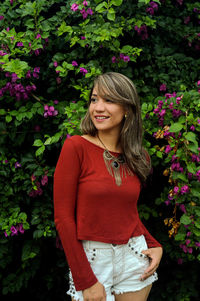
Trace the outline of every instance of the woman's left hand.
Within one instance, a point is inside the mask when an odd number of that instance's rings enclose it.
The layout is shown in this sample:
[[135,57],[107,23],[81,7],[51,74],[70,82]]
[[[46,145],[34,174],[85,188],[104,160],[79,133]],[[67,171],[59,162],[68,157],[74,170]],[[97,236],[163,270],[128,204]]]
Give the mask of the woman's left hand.
[[159,265],[161,258],[162,258],[163,250],[161,247],[156,247],[154,248],[150,248],[146,250],[142,251],[143,254],[149,257],[150,261],[150,263],[149,267],[145,270],[143,275],[140,278],[141,281],[145,280],[149,277],[155,272]]

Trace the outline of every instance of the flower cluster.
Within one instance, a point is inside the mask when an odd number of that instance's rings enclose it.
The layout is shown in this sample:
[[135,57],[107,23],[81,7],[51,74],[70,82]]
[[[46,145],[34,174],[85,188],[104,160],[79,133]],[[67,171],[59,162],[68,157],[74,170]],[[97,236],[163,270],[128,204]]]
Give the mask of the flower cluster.
[[152,1],[148,4],[150,5],[147,9],[146,7],[146,12],[152,15],[154,15],[154,12],[158,10],[158,4],[156,2]]
[[166,107],[172,111],[172,115],[174,119],[179,117],[182,115],[182,111],[174,108],[174,102],[170,101],[170,98],[176,98],[176,104],[179,105],[182,98],[183,97],[176,97],[176,93],[174,92],[173,94],[167,93],[165,95],[165,101],[161,100],[158,101],[158,106],[154,109],[154,113],[158,116],[159,119],[158,124],[161,126],[165,125],[164,124],[164,119],[166,112],[166,108],[163,109],[163,106],[164,104],[168,106]]
[[134,28],[136,32],[137,32],[140,37],[141,35],[141,39],[144,40],[148,38],[148,34],[146,25],[141,25],[143,26],[139,27],[136,25]]
[[45,172],[45,175],[43,175],[40,182],[38,181],[36,181],[36,176],[34,174],[31,176],[31,180],[33,187],[33,189],[29,192],[29,196],[34,198],[39,195],[39,196],[43,194],[43,189],[42,191],[41,185],[44,186],[48,184],[48,178],[47,173],[49,172]]
[[122,53],[120,53],[119,57],[113,56],[112,59],[112,63],[117,63],[121,60],[125,62],[129,62],[130,61],[130,57],[129,56]]
[[50,116],[51,117],[58,115],[58,111],[53,107],[55,106],[52,106],[44,105],[44,117],[46,118]]
[[84,8],[85,7],[88,6],[88,2],[84,0],[83,3],[82,3],[84,7],[83,7],[82,9],[79,9],[79,5],[75,3],[74,2],[71,6],[71,10],[74,11],[75,11],[79,10],[82,15],[83,19],[86,19],[88,15],[93,15],[93,12],[91,8],[88,8],[87,10]]
[[[11,234],[11,236],[18,235],[18,233],[19,233],[23,234],[24,232],[23,224],[21,223],[19,224],[15,225],[17,226],[13,226],[10,228]],[[6,231],[4,233],[5,237],[8,237],[8,235]]]
[[20,101],[21,99],[28,100],[31,93],[31,92],[36,90],[36,86],[34,85],[35,84],[31,85],[24,86],[20,83],[15,82],[19,79],[15,73],[9,74],[11,73],[6,72],[5,76],[11,78],[11,82],[7,82],[5,86],[0,89],[0,97],[3,97],[6,92],[10,92],[10,96],[15,97],[17,101]]

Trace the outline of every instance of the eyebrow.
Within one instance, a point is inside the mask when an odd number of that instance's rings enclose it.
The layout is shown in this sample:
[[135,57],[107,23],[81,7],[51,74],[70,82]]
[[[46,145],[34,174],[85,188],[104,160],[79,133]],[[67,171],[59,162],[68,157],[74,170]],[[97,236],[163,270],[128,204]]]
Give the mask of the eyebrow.
[[97,94],[93,94],[91,95],[97,97]]

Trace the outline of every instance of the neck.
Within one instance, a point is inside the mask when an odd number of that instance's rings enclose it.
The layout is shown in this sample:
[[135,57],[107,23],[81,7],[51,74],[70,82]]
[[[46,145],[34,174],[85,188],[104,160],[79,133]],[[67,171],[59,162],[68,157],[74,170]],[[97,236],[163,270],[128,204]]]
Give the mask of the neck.
[[98,131],[98,133],[97,137],[101,138],[100,139],[103,143],[107,150],[109,150],[115,152],[121,152],[121,148],[119,142],[119,133],[113,133],[102,131]]

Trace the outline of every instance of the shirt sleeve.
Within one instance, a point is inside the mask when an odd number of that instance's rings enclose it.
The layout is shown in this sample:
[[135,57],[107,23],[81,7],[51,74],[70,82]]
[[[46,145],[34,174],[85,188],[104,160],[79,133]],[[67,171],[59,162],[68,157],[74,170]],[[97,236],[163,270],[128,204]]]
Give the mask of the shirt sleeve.
[[162,247],[162,246],[149,232],[144,225],[140,219],[139,220],[140,229],[142,230],[143,234],[145,237],[147,244],[148,248],[158,247]]
[[82,245],[81,241],[77,239],[76,220],[76,201],[79,178],[81,171],[81,165],[77,150],[70,138],[65,140],[56,167],[54,174],[54,217],[55,223],[67,260],[69,266],[71,270],[76,291],[83,290],[92,286],[98,281],[92,270]]

